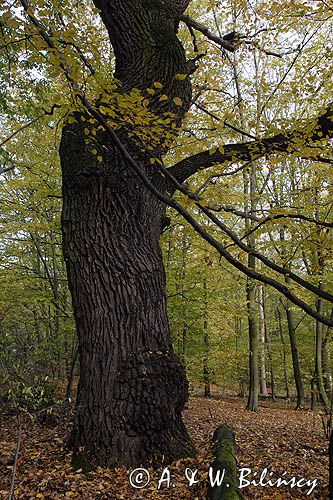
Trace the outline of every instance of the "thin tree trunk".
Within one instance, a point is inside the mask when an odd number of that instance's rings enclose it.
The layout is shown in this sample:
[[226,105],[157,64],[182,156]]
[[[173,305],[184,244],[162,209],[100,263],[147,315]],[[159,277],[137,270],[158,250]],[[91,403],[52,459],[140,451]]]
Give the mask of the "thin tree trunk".
[[283,333],[282,322],[281,313],[279,309],[277,309],[278,322],[279,328],[279,333],[280,337],[283,347],[282,355],[283,359],[283,366],[284,378],[286,394],[287,400],[290,401],[290,396],[288,378],[287,372],[286,353],[286,345]]
[[188,245],[186,236],[183,232],[182,239],[182,259],[181,282],[182,295],[181,299],[182,319],[182,328],[181,351],[181,359],[184,366],[186,367],[187,343],[188,324],[187,319],[187,307],[185,293],[186,286],[187,268],[187,253]]
[[[248,278],[247,283],[247,303],[248,315],[249,337],[249,391],[247,409],[251,411],[258,411],[259,388],[258,355],[258,328],[256,318],[257,314],[256,313],[256,284],[253,279]],[[256,191],[256,169],[252,165],[248,186],[250,197],[250,205],[251,213],[255,213],[257,205],[257,200],[255,195]],[[252,254],[248,254],[248,267],[255,270],[256,266],[256,259]],[[248,238],[248,244],[253,248],[255,248],[256,241],[254,236],[252,233]],[[247,229],[251,228],[253,222],[247,218],[246,221]],[[246,208],[246,214],[248,209]]]
[[204,333],[204,347],[203,366],[204,388],[204,396],[208,398],[211,396],[210,378],[209,361],[209,341],[208,318],[208,307],[207,286],[207,282],[204,278],[204,323],[203,327]]
[[[315,353],[315,379],[320,400],[327,413],[329,413],[331,409],[330,401],[325,389],[323,374],[323,368],[322,357],[323,349],[324,329],[324,325],[317,320],[316,322],[315,339],[316,344]],[[319,277],[318,281],[318,285],[321,290],[323,287],[322,278],[325,268],[325,264],[320,247],[318,247],[313,253],[314,262],[315,262]],[[315,189],[314,196],[315,219],[319,221],[319,209],[318,202],[320,194],[318,189]],[[316,306],[317,312],[323,314],[323,299],[318,298]],[[318,238],[320,238],[321,229],[318,225],[317,228]]]
[[[323,339],[323,324],[316,320],[316,333],[315,337],[316,339],[315,362],[315,378],[317,386],[320,399],[323,405],[327,412],[329,412],[330,406],[329,398],[326,393],[324,382],[323,373],[322,359]],[[322,314],[322,299],[319,298],[317,301],[317,311]]]
[[265,292],[265,288],[263,288],[263,312],[264,328],[265,340],[267,347],[267,351],[269,360],[270,368],[270,377],[272,396],[272,401],[275,402],[276,398],[276,390],[274,370],[273,362],[272,347],[271,338],[269,330],[267,327],[266,314]]
[[[256,321],[255,304],[255,284],[252,280],[248,280],[247,287],[248,318],[249,332],[249,383],[250,381],[247,409],[251,411],[257,411],[258,409],[259,388],[258,365],[258,334]],[[254,266],[254,259],[252,259],[252,254],[249,257],[249,267]]]
[[[249,389],[247,405],[247,409],[251,411],[257,411],[258,407],[259,391],[258,352],[258,332],[256,318],[256,313],[255,294],[256,286],[254,281],[248,278],[246,285],[247,311],[248,315],[249,355]],[[249,209],[255,213],[257,202],[257,198],[256,193],[257,189],[256,168],[252,163],[251,167],[243,172],[245,202],[244,207],[246,232],[249,232],[252,226],[252,222],[249,216]],[[232,65],[233,76],[238,99],[238,109],[243,130],[245,127],[245,123],[243,109],[243,100],[239,76],[239,70],[237,66],[236,56],[234,54]],[[249,253],[248,260],[248,267],[255,270],[256,264],[255,258]],[[232,18],[233,16],[233,29],[237,32],[237,10],[233,9]],[[256,243],[254,233],[247,238],[248,245],[254,248]],[[247,137],[243,136],[241,140],[245,141]],[[250,195],[250,202],[245,198]]]
[[264,302],[264,292],[263,287],[261,284],[258,288],[258,296],[259,318],[259,324],[260,346],[260,394],[264,396],[268,396],[266,381],[266,327],[265,323]]
[[70,364],[70,368],[67,374],[67,383],[65,397],[66,401],[70,400],[72,392],[74,379],[75,369],[79,352],[78,347],[76,344],[73,354],[72,359]]
[[315,374],[314,374],[311,379],[311,410],[313,410],[315,409],[318,398],[317,391],[316,379]]
[[235,340],[236,360],[237,372],[238,376],[239,390],[239,394],[238,392],[239,397],[243,398],[245,395],[245,388],[246,380],[244,380],[244,373],[240,365],[239,358],[239,342],[243,335],[242,320],[237,318],[236,321],[236,333]]
[[322,346],[322,367],[323,375],[325,390],[327,394],[332,394],[332,377],[330,368],[331,364],[330,341],[330,336],[331,330],[325,327],[324,332],[324,336]]
[[[291,350],[293,366],[294,377],[297,396],[297,401],[296,408],[299,409],[304,408],[305,402],[304,388],[303,384],[302,377],[299,360],[298,349],[296,335],[296,331],[294,325],[294,320],[293,313],[291,309],[289,301],[286,302],[285,309],[286,313]],[[285,233],[283,227],[280,231],[280,239],[282,243],[285,241]],[[285,257],[284,252],[281,253],[282,261],[286,267]],[[290,279],[286,275],[285,279],[286,285],[290,285]]]
[[288,303],[285,308],[286,312],[288,328],[291,350],[293,365],[294,377],[297,395],[297,409],[304,408],[305,401],[304,390],[299,362],[298,349],[295,330],[294,325],[293,314]]
[[275,380],[273,362],[272,351],[270,334],[267,328],[265,330],[265,335],[267,347],[267,351],[270,364],[270,373],[271,387],[272,401],[275,402],[276,398],[276,391]]

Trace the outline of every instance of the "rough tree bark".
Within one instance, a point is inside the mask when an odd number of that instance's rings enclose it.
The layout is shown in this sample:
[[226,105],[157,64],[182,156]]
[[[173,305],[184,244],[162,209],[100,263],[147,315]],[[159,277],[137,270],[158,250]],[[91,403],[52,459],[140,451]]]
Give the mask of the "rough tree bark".
[[[98,162],[85,143],[85,123],[78,118],[77,123],[69,124],[63,130],[60,152],[63,175],[63,207],[62,220],[63,246],[79,341],[80,374],[75,421],[72,437],[76,463],[86,467],[143,464],[167,461],[192,454],[193,447],[182,420],[181,414],[187,399],[187,383],[183,367],[172,349],[166,306],[165,277],[159,240],[165,219],[165,208],[142,184],[125,162],[104,132],[98,131],[97,139],[103,153],[103,162]],[[165,112],[173,112],[178,126],[192,101],[190,77],[180,80],[174,76],[189,73],[184,50],[176,35],[179,16],[190,1],[160,0],[94,0],[109,34],[116,58],[115,78],[121,82],[122,90],[145,89],[157,81],[162,83],[164,93],[170,97],[166,102],[152,99],[151,110],[158,116]],[[151,157],[161,157],[166,151],[162,147],[153,151],[142,150],[124,129],[117,132],[126,148],[151,179],[163,190],[163,181],[149,161]],[[176,106],[172,99],[177,96],[182,99],[182,106]]]

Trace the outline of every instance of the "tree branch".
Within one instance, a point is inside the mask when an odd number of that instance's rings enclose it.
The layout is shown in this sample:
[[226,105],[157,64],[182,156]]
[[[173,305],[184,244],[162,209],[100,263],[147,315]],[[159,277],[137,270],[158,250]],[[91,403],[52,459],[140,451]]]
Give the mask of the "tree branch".
[[200,32],[210,40],[214,42],[219,45],[226,50],[233,52],[235,51],[235,46],[230,42],[210,32],[209,28],[202,24],[194,20],[187,15],[181,15],[179,19],[182,21],[190,28],[190,27]]
[[[57,108],[61,108],[61,106],[56,104],[53,104],[51,110],[49,111],[44,110],[43,114],[40,115],[36,117],[18,129],[13,132],[10,136],[5,139],[0,143],[0,147],[4,146],[4,145],[12,139],[19,133],[23,131],[34,124],[39,120],[45,116],[48,115],[53,115],[55,109]],[[8,171],[11,169],[7,169],[4,171]],[[0,174],[3,173],[5,172],[0,172]]]
[[299,151],[300,147],[310,142],[317,142],[325,138],[329,138],[333,137],[333,106],[331,103],[324,111],[324,112],[313,120],[309,120],[299,129],[293,129],[285,133],[281,133],[269,138],[243,143],[226,145],[222,148],[218,148],[213,152],[207,150],[185,158],[169,168],[170,173],[180,182],[184,181],[201,170],[207,169],[213,166],[223,164],[232,161],[251,161],[255,157],[259,158],[269,154],[286,153],[291,154]]
[[195,202],[199,209],[218,227],[226,234],[227,234],[234,243],[245,252],[252,255],[259,260],[265,265],[276,272],[294,281],[304,288],[321,297],[328,301],[333,302],[333,295],[326,292],[320,288],[305,280],[290,270],[275,263],[253,248],[246,244],[230,229],[212,213],[209,208],[207,208],[197,195],[192,193],[175,179],[166,168],[160,165],[159,167],[163,174],[169,177],[172,182],[174,182],[176,188]]
[[[106,120],[102,113],[92,105],[88,99],[81,92],[78,85],[72,78],[70,68],[64,62],[60,53],[59,56],[60,65],[68,82],[72,85],[78,98],[87,110],[102,126],[128,165],[136,174],[150,192],[158,198],[161,202],[174,209],[190,224],[197,233],[213,247],[217,250],[219,254],[227,260],[231,265],[239,270],[244,274],[252,278],[272,286],[292,302],[301,308],[312,317],[329,326],[333,326],[333,321],[313,309],[302,300],[293,294],[287,286],[246,266],[234,257],[225,249],[223,245],[207,232],[189,212],[175,200],[167,196],[159,190],[147,176],[140,166],[136,162],[124,146],[118,135]],[[29,8],[29,4],[27,0],[19,0],[26,11],[29,9],[28,15],[31,21],[36,27],[43,38],[51,48],[55,48],[51,37],[47,34],[43,26],[31,12]],[[172,176],[168,170],[162,167],[164,175]],[[200,209],[204,208],[199,204]],[[172,179],[176,184],[176,180]]]
[[329,222],[321,221],[319,221],[310,217],[306,216],[302,214],[277,214],[268,217],[261,221],[254,227],[248,232],[246,234],[242,239],[248,236],[259,229],[261,227],[267,223],[275,220],[288,218],[291,219],[296,219],[303,220],[310,223],[316,224],[316,225],[328,228],[333,228],[333,223]]

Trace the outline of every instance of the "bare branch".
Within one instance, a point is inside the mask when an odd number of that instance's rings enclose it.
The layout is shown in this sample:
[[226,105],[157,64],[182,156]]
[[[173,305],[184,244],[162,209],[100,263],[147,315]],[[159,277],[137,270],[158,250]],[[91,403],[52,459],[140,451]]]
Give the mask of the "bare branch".
[[[19,133],[30,127],[46,115],[53,115],[55,109],[57,108],[61,108],[61,106],[56,104],[53,104],[51,110],[49,111],[44,110],[44,113],[36,117],[15,131],[8,137],[0,143],[0,147],[4,146],[4,145],[12,139]],[[10,170],[12,170],[12,168],[0,172],[0,174]]]
[[212,213],[210,211],[201,201],[197,195],[192,193],[184,186],[176,181],[171,175],[169,171],[160,165],[160,169],[165,175],[169,176],[170,180],[174,182],[178,190],[189,197],[190,199],[194,200],[196,204],[205,215],[218,227],[226,234],[230,237],[233,242],[240,248],[247,253],[252,255],[263,263],[268,267],[282,275],[283,275],[294,281],[303,287],[328,301],[333,302],[333,295],[330,294],[303,279],[289,269],[281,266],[275,263],[251,247],[245,244],[240,238]]
[[268,217],[261,221],[254,227],[248,232],[246,234],[242,239],[248,236],[259,229],[261,227],[271,221],[277,220],[280,219],[294,219],[303,220],[307,222],[316,224],[316,225],[328,228],[333,228],[333,223],[323,221],[319,221],[310,217],[300,214],[277,214]]
[[90,72],[90,76],[92,76],[96,74],[96,72],[91,63],[90,63],[80,47],[77,46],[74,42],[70,42],[60,39],[59,38],[59,43],[65,46],[72,46],[78,53],[81,60],[87,68],[88,68]]
[[[223,122],[225,126],[235,131],[236,132],[248,137],[249,138],[257,140],[258,139],[254,136],[238,128],[224,120]],[[221,118],[207,110],[207,108],[200,104],[199,104],[193,100],[192,99],[192,103],[199,109],[214,119],[221,122]]]
[[209,28],[186,15],[181,15],[180,20],[184,22],[187,26],[192,28],[200,32],[206,36],[210,40],[221,46],[223,48],[228,51],[233,52],[235,51],[235,46],[230,42],[210,32]]

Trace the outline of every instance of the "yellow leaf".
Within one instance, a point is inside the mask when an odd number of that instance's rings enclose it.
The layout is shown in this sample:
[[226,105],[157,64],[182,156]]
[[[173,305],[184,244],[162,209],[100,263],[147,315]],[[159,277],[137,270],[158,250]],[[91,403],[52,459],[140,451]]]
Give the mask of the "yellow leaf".
[[163,85],[159,82],[154,82],[154,84],[153,84],[155,88],[160,89],[162,89]]
[[44,499],[44,495],[41,493],[37,493],[36,496],[36,498],[39,498]]
[[146,91],[149,95],[153,95],[155,94],[155,90],[151,88],[147,88]]
[[147,107],[148,106],[150,102],[149,99],[144,99],[143,104],[144,107]]
[[95,149],[93,149],[92,152],[93,155],[96,155],[97,154],[97,150]]
[[183,102],[179,97],[175,97],[174,96],[173,101],[175,104],[175,105],[180,106],[182,106]]
[[179,80],[183,80],[187,78],[186,77],[189,75],[183,74],[176,74],[175,79]]
[[150,163],[153,165],[155,162],[155,158],[150,158]]
[[69,117],[68,122],[70,124],[77,122],[76,121],[74,117]]
[[100,162],[104,161],[103,160],[102,156],[97,156],[97,160]]
[[168,96],[164,94],[159,98],[160,103],[161,102],[168,100]]

